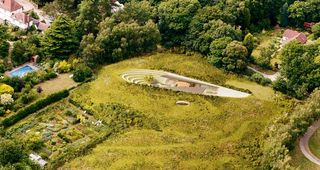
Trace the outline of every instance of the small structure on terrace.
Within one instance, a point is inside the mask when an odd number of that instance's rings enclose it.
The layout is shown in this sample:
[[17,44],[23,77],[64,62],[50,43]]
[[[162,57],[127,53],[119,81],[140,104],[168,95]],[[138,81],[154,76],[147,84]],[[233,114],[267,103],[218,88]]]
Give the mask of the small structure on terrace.
[[175,91],[179,91],[188,93],[204,95],[211,96],[230,97],[235,98],[242,98],[250,96],[250,94],[220,86],[202,81],[179,75],[163,71],[153,70],[132,70],[122,74],[122,78],[126,81],[130,83],[145,85],[149,85],[149,86],[167,89]]

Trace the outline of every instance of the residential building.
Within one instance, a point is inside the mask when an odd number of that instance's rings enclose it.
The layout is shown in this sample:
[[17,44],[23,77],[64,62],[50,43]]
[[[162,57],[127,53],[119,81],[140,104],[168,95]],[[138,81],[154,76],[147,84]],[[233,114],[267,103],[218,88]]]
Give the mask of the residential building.
[[283,46],[288,43],[294,40],[296,40],[301,43],[305,44],[308,40],[308,39],[304,33],[299,32],[292,30],[288,29],[284,31],[283,38],[281,40],[281,45]]

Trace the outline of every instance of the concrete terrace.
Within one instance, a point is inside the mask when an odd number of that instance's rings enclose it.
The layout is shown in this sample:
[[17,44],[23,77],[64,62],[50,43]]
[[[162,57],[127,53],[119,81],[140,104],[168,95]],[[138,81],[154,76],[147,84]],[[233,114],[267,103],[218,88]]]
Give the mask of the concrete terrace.
[[[196,94],[211,96],[227,97],[236,98],[244,98],[250,96],[250,94],[224,87],[198,80],[168,72],[156,70],[132,70],[122,74],[122,78],[126,81],[130,83],[145,85],[150,85],[150,86],[162,88],[176,91],[180,91],[189,93]],[[146,81],[147,77],[151,77],[152,78],[151,82]]]

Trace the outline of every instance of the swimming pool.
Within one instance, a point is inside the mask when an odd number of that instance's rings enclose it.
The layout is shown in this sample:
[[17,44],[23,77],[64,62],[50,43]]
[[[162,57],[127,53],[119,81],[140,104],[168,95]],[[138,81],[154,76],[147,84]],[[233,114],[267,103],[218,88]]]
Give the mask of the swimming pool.
[[10,77],[21,77],[25,76],[28,73],[34,71],[36,71],[39,70],[35,67],[28,65],[24,65],[26,66],[23,66],[14,70],[10,71],[9,74]]

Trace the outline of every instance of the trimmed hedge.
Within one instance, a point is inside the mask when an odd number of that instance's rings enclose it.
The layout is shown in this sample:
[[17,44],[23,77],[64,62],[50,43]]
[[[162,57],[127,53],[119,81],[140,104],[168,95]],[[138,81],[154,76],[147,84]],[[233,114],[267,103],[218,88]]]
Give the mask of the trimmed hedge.
[[17,113],[10,117],[9,117],[2,121],[1,125],[5,128],[6,128],[12,125],[26,117],[31,114],[38,111],[47,106],[60,100],[69,96],[69,92],[68,90],[65,90],[49,95],[47,98],[39,100],[32,104],[22,109],[17,111]]

